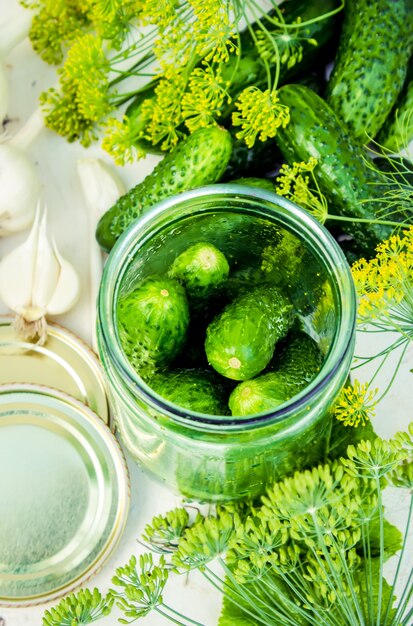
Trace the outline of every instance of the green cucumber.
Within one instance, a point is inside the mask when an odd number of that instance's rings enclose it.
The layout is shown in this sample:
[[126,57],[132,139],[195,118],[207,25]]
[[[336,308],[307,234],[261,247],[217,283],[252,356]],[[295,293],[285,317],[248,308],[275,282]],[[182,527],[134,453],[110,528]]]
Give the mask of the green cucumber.
[[326,197],[329,203],[330,212],[347,218],[366,219],[364,223],[352,222],[343,222],[342,229],[353,236],[360,251],[367,255],[373,254],[378,243],[390,235],[391,228],[373,222],[382,207],[380,200],[385,191],[383,176],[372,170],[372,163],[361,147],[355,143],[348,131],[328,104],[311,90],[304,86],[291,84],[283,86],[278,93],[280,102],[290,108],[290,121],[286,128],[279,128],[276,135],[277,142],[288,163],[307,161],[314,156],[318,162],[314,174],[322,192]]
[[200,413],[212,415],[228,415],[228,394],[226,385],[222,382],[216,373],[206,369],[195,368],[193,369],[181,369],[171,370],[157,374],[150,380],[148,384],[154,391],[167,400],[183,408]]
[[280,348],[274,356],[273,367],[285,376],[285,383],[295,394],[308,384],[315,376],[320,371],[324,358],[319,346],[315,340],[303,331],[292,330],[288,335]]
[[345,15],[339,48],[332,73],[329,80],[326,97],[329,104],[351,131],[354,136],[366,143],[378,133],[395,102],[405,80],[409,58],[412,52],[413,38],[413,0],[346,0]]
[[235,380],[245,380],[257,375],[266,367],[272,357],[276,343],[285,336],[292,322],[292,307],[288,299],[277,287],[267,286],[259,286],[240,296],[232,302],[208,325],[206,334],[205,349],[209,364],[219,373],[228,378]]
[[119,334],[122,347],[126,355],[135,369],[146,378],[160,367],[167,365],[180,353],[185,342],[189,323],[189,310],[187,298],[184,288],[177,282],[167,277],[147,277],[140,283],[127,295],[119,299],[117,306],[117,314]]
[[208,242],[198,242],[187,249],[177,256],[168,271],[168,276],[179,281],[185,288],[190,301],[198,303],[217,293],[220,287],[226,282],[230,270],[228,262],[224,254],[212,244]]
[[267,178],[249,177],[244,177],[228,181],[231,184],[238,184],[243,185],[260,188],[267,191],[275,192],[275,188],[273,182]]
[[230,157],[232,143],[230,133],[223,128],[216,126],[199,129],[177,145],[174,150],[166,155],[146,178],[120,198],[111,209],[104,214],[97,226],[96,237],[99,244],[105,251],[110,251],[118,238],[134,220],[156,203],[175,194],[218,181],[225,170]]
[[[339,0],[289,0],[281,3],[279,7],[287,24],[309,21],[313,21],[299,31],[298,37],[303,37],[298,41],[302,47],[302,55],[291,68],[287,63],[280,63],[279,85],[289,81],[302,72],[307,71],[309,67],[317,65],[317,61],[321,58],[326,59],[326,48],[332,44],[334,47],[340,21],[340,15],[336,14],[320,21],[319,17],[336,9],[340,6]],[[240,92],[250,85],[258,86],[263,89],[268,89],[268,77],[267,70],[256,48],[257,33],[265,29],[277,40],[281,58],[283,51],[283,44],[288,51],[295,34],[286,38],[281,29],[272,23],[271,19],[277,19],[277,12],[273,10],[259,18],[264,28],[252,25],[252,34],[249,28],[242,32],[240,38],[241,55],[231,55],[227,63],[223,64],[220,71],[222,80],[230,83],[229,92],[232,101],[221,109],[221,116],[223,120],[227,119],[234,109],[234,103]],[[275,72],[274,63],[270,63],[273,76]],[[315,40],[317,45],[310,44],[307,39]]]
[[232,391],[229,400],[229,405],[232,415],[238,415],[242,416],[260,413],[273,410],[303,390],[314,378],[320,370],[323,359],[322,354],[316,342],[303,331],[294,331],[286,338],[284,347],[274,358],[275,370],[261,375],[256,378],[242,382]]
[[232,416],[243,416],[261,413],[273,410],[288,400],[290,396],[288,387],[284,384],[284,380],[282,374],[275,372],[270,372],[249,380],[246,380],[237,385],[230,395],[228,403]]
[[413,56],[410,61],[406,80],[402,90],[399,95],[393,108],[386,120],[377,138],[377,143],[382,147],[393,152],[399,152],[403,149],[405,149],[413,138]]

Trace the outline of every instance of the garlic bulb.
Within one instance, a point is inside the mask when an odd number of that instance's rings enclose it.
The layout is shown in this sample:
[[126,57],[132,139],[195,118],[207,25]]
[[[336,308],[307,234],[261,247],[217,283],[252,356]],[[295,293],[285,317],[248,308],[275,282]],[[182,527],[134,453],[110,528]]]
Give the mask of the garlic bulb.
[[97,346],[95,330],[96,324],[96,306],[103,265],[103,258],[102,251],[95,238],[96,225],[99,219],[117,200],[126,190],[123,184],[112,170],[102,160],[94,158],[84,158],[77,161],[79,178],[89,211],[89,228],[90,232],[89,251],[90,284],[89,289],[92,332],[92,346],[97,352]]
[[0,145],[0,237],[9,235],[29,227],[33,221],[40,192],[40,185],[34,165],[25,155],[22,151],[11,143],[7,142]]
[[37,108],[21,129],[11,138],[6,141],[0,139],[0,237],[10,235],[29,227],[33,221],[40,193],[40,185],[35,166],[25,154],[27,148],[44,128],[44,122],[41,110]]
[[55,242],[50,243],[46,230],[46,211],[41,216],[38,208],[31,232],[27,239],[3,258],[0,264],[0,296],[8,307],[17,314],[15,325],[16,329],[27,337],[38,337],[38,343],[42,344],[46,341],[47,331],[46,316],[62,314],[71,308],[77,300],[79,293],[79,279],[72,265],[62,258],[57,249]]

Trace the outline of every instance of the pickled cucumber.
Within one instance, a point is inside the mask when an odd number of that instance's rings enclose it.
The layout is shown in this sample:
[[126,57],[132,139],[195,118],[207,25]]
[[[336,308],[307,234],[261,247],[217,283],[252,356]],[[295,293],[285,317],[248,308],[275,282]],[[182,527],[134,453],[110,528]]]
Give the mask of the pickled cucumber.
[[177,280],[183,284],[190,299],[196,303],[198,303],[216,293],[220,286],[224,284],[228,277],[230,268],[225,255],[212,244],[208,242],[198,242],[187,249],[177,256],[168,272],[169,277]]
[[229,413],[227,401],[228,397],[227,387],[214,372],[201,368],[196,368],[192,369],[181,369],[171,370],[157,374],[148,382],[153,390],[167,400],[184,408],[197,412],[212,415],[228,415]]
[[248,293],[242,294],[232,302],[208,325],[205,346],[206,353],[209,364],[219,373],[228,378],[235,380],[244,380],[254,377],[264,369],[272,358],[276,343],[285,336],[292,323],[292,306],[288,299],[278,288],[271,286],[260,286],[252,289]]
[[126,355],[135,369],[146,378],[161,366],[168,364],[178,355],[184,345],[189,323],[189,308],[185,289],[177,282],[168,277],[147,277],[132,291],[127,295],[119,299],[117,310],[120,341]]

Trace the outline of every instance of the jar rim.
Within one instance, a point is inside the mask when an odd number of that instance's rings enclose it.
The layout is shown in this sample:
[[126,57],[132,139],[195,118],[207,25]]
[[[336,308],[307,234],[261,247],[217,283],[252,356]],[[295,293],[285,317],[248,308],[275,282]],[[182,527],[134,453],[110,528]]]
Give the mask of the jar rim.
[[[266,426],[270,424],[283,422],[326,388],[353,346],[356,317],[356,297],[354,284],[349,266],[342,250],[327,229],[305,210],[289,200],[270,191],[245,185],[226,183],[205,186],[170,197],[155,204],[143,215],[136,219],[120,237],[114,246],[105,264],[98,299],[98,321],[104,346],[130,390],[135,393],[138,389],[146,402],[172,420],[183,425],[209,430],[217,427],[231,429]],[[259,215],[290,229],[297,238],[310,235],[312,250],[317,252],[320,260],[335,276],[336,296],[338,296],[339,320],[329,351],[317,375],[300,393],[273,410],[246,416],[227,416],[209,415],[183,408],[163,398],[148,386],[132,367],[122,349],[116,323],[116,311],[117,291],[128,266],[124,259],[131,259],[136,248],[154,235],[153,227],[157,226],[157,233],[171,222],[171,211],[180,209],[189,202],[205,199],[217,198],[256,202],[256,206],[242,207],[242,212]],[[211,207],[212,213],[223,210]],[[235,206],[225,210],[236,212]],[[191,215],[199,214],[192,210]],[[208,211],[202,210],[203,215]]]

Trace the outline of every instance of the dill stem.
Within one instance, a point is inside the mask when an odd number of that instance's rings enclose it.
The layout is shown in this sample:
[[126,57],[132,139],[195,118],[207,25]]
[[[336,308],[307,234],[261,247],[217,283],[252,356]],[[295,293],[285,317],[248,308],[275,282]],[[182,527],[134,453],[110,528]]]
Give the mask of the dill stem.
[[[413,492],[412,492],[410,500],[409,510],[405,527],[403,542],[400,553],[398,558],[397,565],[390,593],[386,611],[383,622],[383,626],[387,626],[387,622],[391,608],[392,604],[392,599],[400,572],[402,563],[406,549],[407,543],[407,537],[409,529],[413,514]],[[399,619],[398,614],[401,605],[399,603],[394,619],[391,621],[396,624],[398,619]]]
[[380,477],[377,476],[375,480],[378,497],[379,523],[379,536],[380,540],[379,559],[379,575],[378,588],[377,609],[376,626],[380,626],[381,624],[382,601],[383,589],[383,575],[384,553],[384,518],[383,511],[382,492],[380,482]]
[[192,619],[176,610],[168,605],[164,603],[162,603],[162,607],[166,610],[181,618],[182,618],[191,624],[195,625],[196,626],[204,626],[203,624],[197,621]]
[[326,219],[331,219],[337,221],[342,221],[358,223],[364,223],[384,225],[392,226],[397,227],[402,227],[404,223],[394,221],[386,220],[363,218],[356,218],[332,214],[328,213]]
[[160,606],[155,606],[154,609],[155,611],[167,619],[171,621],[179,626],[186,626],[184,622],[179,621],[173,617],[162,611],[159,607]]

